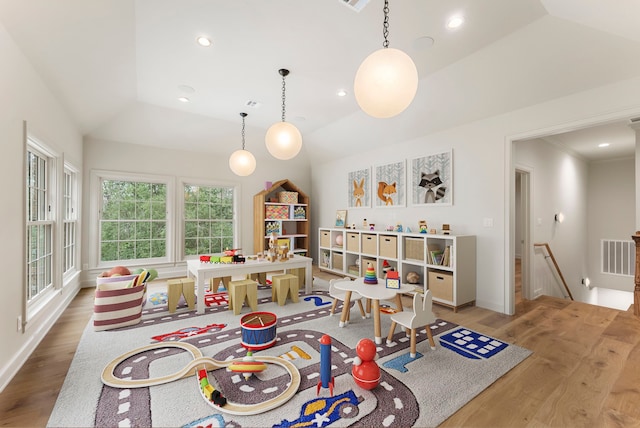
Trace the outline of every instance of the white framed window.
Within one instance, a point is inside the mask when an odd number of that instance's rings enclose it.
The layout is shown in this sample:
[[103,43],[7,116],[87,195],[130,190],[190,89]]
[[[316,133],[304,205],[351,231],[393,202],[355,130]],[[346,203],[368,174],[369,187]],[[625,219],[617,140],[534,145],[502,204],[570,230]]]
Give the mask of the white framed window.
[[63,207],[63,275],[68,275],[78,270],[77,238],[78,222],[78,193],[77,170],[68,164],[65,165],[63,176],[63,195],[62,199]]
[[226,249],[235,248],[239,241],[238,232],[237,205],[239,198],[239,191],[236,185],[199,182],[191,182],[182,181],[180,186],[182,190],[182,222],[181,226],[182,236],[181,242],[183,259],[191,258],[201,254],[219,253]]
[[54,263],[54,238],[56,205],[55,207],[56,196],[55,192],[56,160],[53,154],[33,138],[29,137],[27,141],[26,178],[26,252],[26,289],[27,306],[31,307],[44,296],[53,291],[55,274]]
[[98,198],[92,202],[98,220],[94,223],[97,228],[94,232],[98,245],[95,250],[94,265],[100,267],[106,267],[121,264],[142,264],[159,263],[172,261],[173,229],[173,186],[171,178],[139,174],[131,174],[101,171],[93,171],[91,180],[93,193]]

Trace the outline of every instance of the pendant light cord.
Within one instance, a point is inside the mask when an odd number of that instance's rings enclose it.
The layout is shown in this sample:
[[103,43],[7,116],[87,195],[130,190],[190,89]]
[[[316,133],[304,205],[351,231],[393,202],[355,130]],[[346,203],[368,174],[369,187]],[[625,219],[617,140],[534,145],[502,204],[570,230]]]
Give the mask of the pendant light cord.
[[385,0],[384,5],[383,11],[384,15],[383,30],[383,38],[384,36],[383,48],[388,48],[389,46],[388,36],[389,34],[389,4],[388,0]]
[[245,118],[247,115],[247,113],[240,113],[240,114],[242,118],[242,128],[241,132],[242,142],[242,150],[245,150]]
[[282,122],[285,122],[285,77],[283,74],[282,79]]

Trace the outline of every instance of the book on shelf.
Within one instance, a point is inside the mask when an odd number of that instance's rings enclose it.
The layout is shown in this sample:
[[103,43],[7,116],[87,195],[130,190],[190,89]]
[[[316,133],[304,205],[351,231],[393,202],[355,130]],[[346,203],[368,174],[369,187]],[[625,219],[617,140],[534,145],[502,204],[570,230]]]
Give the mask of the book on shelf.
[[444,254],[442,250],[432,250],[430,252],[432,263],[432,264],[436,265],[440,265],[442,264],[443,256]]
[[437,264],[434,259],[433,255],[439,253],[437,252],[442,252],[441,248],[438,245],[434,244],[427,244],[427,250],[428,248],[427,255],[427,263],[430,264]]
[[447,246],[444,251],[442,263],[440,263],[444,266],[450,266],[450,252],[451,250],[450,246]]

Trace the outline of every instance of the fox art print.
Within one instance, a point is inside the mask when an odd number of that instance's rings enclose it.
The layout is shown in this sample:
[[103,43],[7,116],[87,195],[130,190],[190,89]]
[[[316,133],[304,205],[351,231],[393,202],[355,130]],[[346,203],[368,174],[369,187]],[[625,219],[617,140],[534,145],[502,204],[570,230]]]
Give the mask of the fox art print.
[[424,203],[434,203],[444,197],[446,193],[446,187],[441,185],[443,184],[441,179],[439,170],[437,170],[433,173],[421,173],[421,179],[418,185],[426,189]]
[[382,181],[378,182],[378,195],[379,199],[383,201],[386,206],[393,205],[393,200],[391,195],[395,194],[397,193],[396,186],[396,182],[389,184],[385,182]]
[[362,178],[359,183],[355,180],[353,180],[353,197],[355,200],[355,207],[361,207],[362,205],[362,199],[363,199],[365,195],[364,186],[364,178]]

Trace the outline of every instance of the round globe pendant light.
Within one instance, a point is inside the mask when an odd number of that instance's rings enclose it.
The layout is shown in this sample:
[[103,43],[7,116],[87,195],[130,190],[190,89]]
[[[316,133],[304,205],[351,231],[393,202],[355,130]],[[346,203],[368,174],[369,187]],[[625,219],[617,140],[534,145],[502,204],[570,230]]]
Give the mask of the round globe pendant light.
[[229,166],[233,173],[239,176],[248,176],[252,174],[256,167],[256,160],[253,154],[245,149],[245,118],[248,113],[240,113],[242,120],[242,149],[236,151],[232,153],[229,159]]
[[389,24],[388,15],[389,11],[388,0],[384,0],[384,16],[383,33],[384,37],[383,48],[372,53],[362,62],[356,74],[354,84],[354,95],[361,109],[371,116],[378,118],[389,118],[397,115],[406,109],[414,99],[418,85],[418,75],[416,67],[410,56],[401,50],[389,48],[388,35],[388,28]]
[[285,121],[285,77],[289,74],[289,70],[284,69],[280,69],[279,73],[282,77],[282,120],[272,125],[267,131],[265,138],[266,147],[270,154],[276,158],[282,160],[289,160],[296,156],[299,152],[302,146],[302,136],[298,129],[292,124]]

